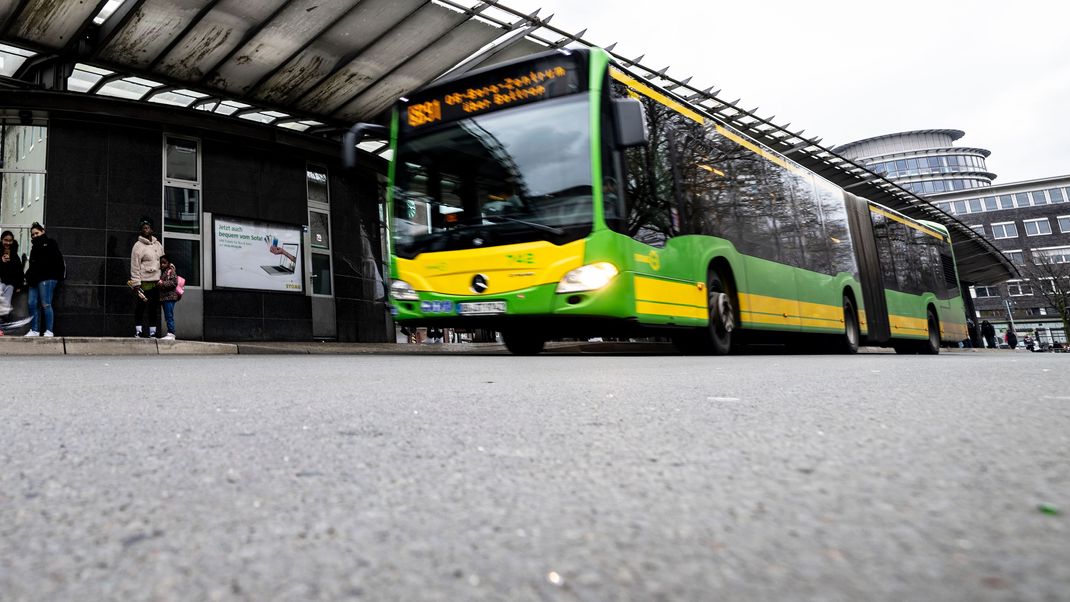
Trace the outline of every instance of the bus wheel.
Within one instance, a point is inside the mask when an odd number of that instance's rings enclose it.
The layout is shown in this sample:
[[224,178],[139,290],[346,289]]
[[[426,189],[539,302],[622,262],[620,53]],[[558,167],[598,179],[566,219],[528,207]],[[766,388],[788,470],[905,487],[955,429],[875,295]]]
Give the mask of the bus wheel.
[[538,355],[543,349],[546,341],[541,337],[529,331],[521,330],[507,330],[502,332],[502,336],[506,347],[508,351],[515,355]]
[[939,328],[939,321],[934,313],[931,309],[927,311],[928,340],[919,344],[919,353],[929,355],[939,354],[941,342]]
[[845,332],[838,345],[838,351],[848,354],[853,354],[857,353],[859,348],[861,335],[857,317],[857,313],[851,300],[846,295],[843,299],[843,307],[845,328]]
[[725,355],[731,352],[733,333],[736,329],[736,312],[729,284],[718,272],[711,272],[708,277],[707,288],[709,323],[706,335],[707,351],[715,355]]

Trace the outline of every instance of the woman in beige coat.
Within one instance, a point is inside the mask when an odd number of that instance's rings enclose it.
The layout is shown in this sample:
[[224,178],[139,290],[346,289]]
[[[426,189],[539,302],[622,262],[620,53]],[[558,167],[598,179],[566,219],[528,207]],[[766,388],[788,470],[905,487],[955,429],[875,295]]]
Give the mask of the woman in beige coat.
[[[146,217],[140,221],[140,234],[133,246],[131,254],[130,277],[128,284],[137,294],[135,309],[135,337],[156,337],[159,320],[160,301],[157,283],[160,278],[160,258],[164,253],[163,246],[153,234],[153,221]],[[146,312],[149,318],[146,322]]]

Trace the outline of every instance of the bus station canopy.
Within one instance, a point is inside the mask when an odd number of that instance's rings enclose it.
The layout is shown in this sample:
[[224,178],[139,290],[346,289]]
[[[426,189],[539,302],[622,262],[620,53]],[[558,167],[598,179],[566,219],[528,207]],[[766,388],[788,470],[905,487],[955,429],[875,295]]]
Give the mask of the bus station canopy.
[[[49,89],[104,95],[206,111],[316,135],[336,136],[353,122],[377,120],[398,97],[445,76],[555,48],[596,45],[582,38],[586,32],[566,33],[535,13],[526,14],[493,0],[87,0],[63,2],[52,0],[0,0],[0,87],[34,85]],[[906,190],[839,155],[815,139],[725,99],[710,87],[704,89],[642,63],[643,57],[628,58],[615,53],[611,44],[607,49],[622,66],[675,95],[693,109],[742,132],[857,195],[888,206],[912,217],[945,224],[951,232],[962,281],[986,285],[1016,277],[1016,269],[991,243],[954,218]],[[383,153],[381,144],[364,149]]]

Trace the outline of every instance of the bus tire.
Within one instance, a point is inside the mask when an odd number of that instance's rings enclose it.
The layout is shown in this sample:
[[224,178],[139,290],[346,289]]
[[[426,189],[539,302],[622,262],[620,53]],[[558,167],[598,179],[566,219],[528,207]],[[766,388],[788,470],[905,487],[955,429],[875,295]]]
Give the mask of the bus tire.
[[509,352],[515,355],[520,355],[529,356],[536,355],[543,351],[545,344],[545,339],[532,332],[524,330],[506,330],[502,332],[502,337],[506,347]]
[[931,308],[927,310],[928,337],[926,341],[919,342],[918,353],[926,355],[934,355],[939,354],[941,345],[939,326],[939,321]]
[[847,354],[856,354],[859,349],[861,334],[856,310],[853,303],[849,297],[843,296],[843,307],[845,328],[845,332],[836,346],[839,352]]
[[708,353],[714,355],[727,355],[732,351],[733,341],[733,336],[738,330],[736,302],[731,282],[716,270],[711,270],[707,278],[707,299],[709,323],[703,335],[703,346]]

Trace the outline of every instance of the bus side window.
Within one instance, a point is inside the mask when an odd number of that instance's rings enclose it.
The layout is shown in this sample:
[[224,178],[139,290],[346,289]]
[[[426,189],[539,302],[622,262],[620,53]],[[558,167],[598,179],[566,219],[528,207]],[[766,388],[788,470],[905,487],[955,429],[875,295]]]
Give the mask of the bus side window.
[[892,221],[877,213],[870,213],[881,268],[883,285],[885,289],[898,290],[898,283],[896,277],[896,268],[890,239],[891,235],[889,225]]
[[641,97],[647,116],[650,135],[650,145],[624,149],[624,194],[628,204],[627,233],[633,238],[645,244],[661,248],[673,234],[671,203],[673,185],[668,148],[667,128],[670,121],[670,110],[646,97]]
[[628,214],[624,188],[625,174],[622,170],[623,154],[616,146],[616,126],[612,106],[612,99],[621,97],[620,84],[614,84],[607,73],[604,84],[613,92],[603,95],[601,114],[601,128],[602,132],[601,159],[603,210],[607,225],[611,230],[621,233],[628,233]]

